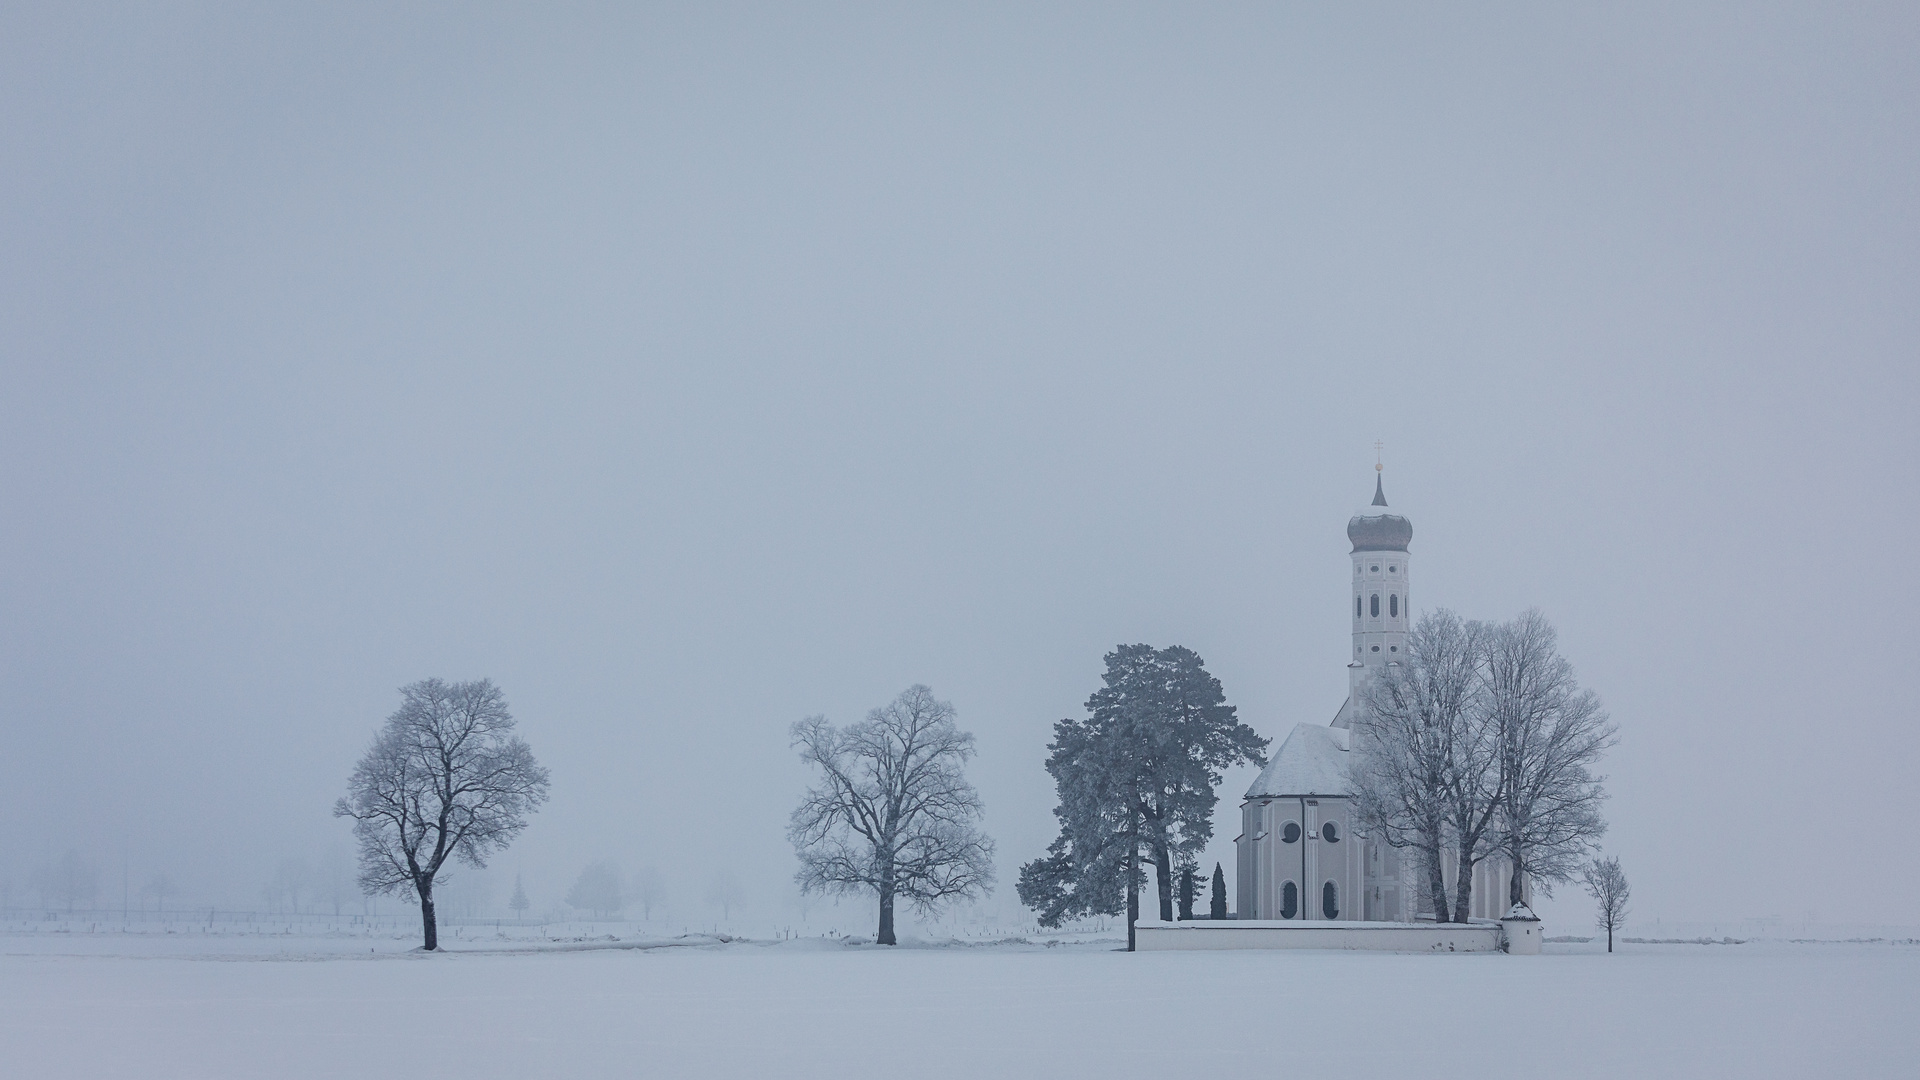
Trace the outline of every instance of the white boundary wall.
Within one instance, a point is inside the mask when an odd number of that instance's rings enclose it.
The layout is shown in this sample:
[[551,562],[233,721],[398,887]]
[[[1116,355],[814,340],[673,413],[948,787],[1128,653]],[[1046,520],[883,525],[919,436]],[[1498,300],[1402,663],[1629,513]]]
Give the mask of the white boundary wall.
[[1341,921],[1198,921],[1169,923],[1143,920],[1136,924],[1136,948],[1141,951],[1191,950],[1271,949],[1368,950],[1406,952],[1500,952],[1501,926],[1488,922],[1454,924]]

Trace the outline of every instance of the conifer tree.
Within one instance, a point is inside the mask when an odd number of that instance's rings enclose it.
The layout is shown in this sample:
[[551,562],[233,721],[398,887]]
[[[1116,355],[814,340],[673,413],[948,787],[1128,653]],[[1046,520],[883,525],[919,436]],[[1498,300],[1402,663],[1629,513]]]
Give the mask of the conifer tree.
[[1197,889],[1197,875],[1193,864],[1186,863],[1181,866],[1179,873],[1178,906],[1178,918],[1182,921],[1193,921],[1193,910]]
[[1214,920],[1225,920],[1228,916],[1225,879],[1221,865],[1217,862],[1211,881],[1210,918]]
[[1264,766],[1266,741],[1239,720],[1219,685],[1195,652],[1175,645],[1160,650],[1138,644],[1118,647],[1105,657],[1104,685],[1087,699],[1087,718],[1058,721],[1047,767],[1057,783],[1061,832],[1044,857],[1023,866],[1018,888],[1021,901],[1038,913],[1041,924],[1053,927],[1072,915],[1127,913],[1129,951],[1133,948],[1145,859],[1156,869],[1160,920],[1174,920],[1174,865],[1194,860],[1211,839],[1213,813],[1223,769],[1243,762]]

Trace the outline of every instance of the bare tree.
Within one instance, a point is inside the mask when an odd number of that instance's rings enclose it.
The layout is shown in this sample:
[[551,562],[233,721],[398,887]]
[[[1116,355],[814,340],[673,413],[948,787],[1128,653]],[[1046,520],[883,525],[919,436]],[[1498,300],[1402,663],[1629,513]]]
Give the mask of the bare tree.
[[1615,930],[1622,926],[1629,911],[1630,887],[1616,856],[1603,859],[1594,859],[1583,865],[1582,874],[1589,894],[1596,902],[1596,926],[1607,932],[1609,953],[1613,951],[1613,938]]
[[1571,664],[1557,652],[1557,632],[1539,611],[1530,609],[1511,622],[1495,627],[1485,638],[1486,658],[1482,667],[1489,726],[1498,749],[1499,805],[1496,846],[1511,862],[1508,905],[1520,904],[1529,879],[1550,896],[1552,885],[1574,879],[1592,842],[1606,831],[1600,809],[1605,797],[1601,778],[1592,773],[1604,751],[1615,743],[1616,730],[1593,692],[1579,688]]
[[993,884],[993,843],[973,826],[983,809],[973,786],[964,779],[963,766],[975,753],[972,735],[956,729],[952,705],[936,700],[928,687],[915,684],[886,706],[871,710],[864,721],[838,730],[818,716],[795,723],[790,732],[803,761],[821,770],[821,779],[792,814],[789,833],[802,867],[795,877],[804,892],[876,893],[879,903],[878,943],[895,945],[895,902],[902,897],[927,915],[952,901],[984,895]]
[[732,907],[741,904],[743,897],[743,890],[737,875],[730,868],[722,867],[715,870],[708,883],[704,897],[710,907],[716,907],[721,910],[723,922],[730,923]]
[[[1570,664],[1558,654],[1554,629],[1536,610],[1499,625],[1462,621],[1449,611],[1422,616],[1409,635],[1407,662],[1389,665],[1366,685],[1353,778],[1359,814],[1389,845],[1417,851],[1437,920],[1466,921],[1475,867],[1488,856],[1505,856],[1511,865],[1508,904],[1520,904],[1529,879],[1550,895],[1552,884],[1573,878],[1589,846],[1606,828],[1599,812],[1605,793],[1593,769],[1616,733],[1595,695],[1578,687]],[[1441,855],[1452,854],[1456,875],[1452,899],[1446,898]]]
[[178,894],[178,889],[170,875],[164,871],[155,873],[140,890],[143,897],[143,907],[145,897],[154,897],[158,913],[164,913],[166,900]]
[[359,895],[360,890],[356,881],[351,857],[343,845],[336,843],[328,846],[320,858],[316,875],[316,887],[318,897],[331,905],[334,916],[339,916],[343,908]]
[[[1370,830],[1391,846],[1415,851],[1427,896],[1438,922],[1466,921],[1468,909],[1464,895],[1458,903],[1449,903],[1441,859],[1458,834],[1457,821],[1478,822],[1483,833],[1490,810],[1476,811],[1475,801],[1492,802],[1486,779],[1479,777],[1463,781],[1468,774],[1485,773],[1474,722],[1485,628],[1443,609],[1420,617],[1409,633],[1407,661],[1389,665],[1366,684],[1352,775],[1357,811]],[[1483,850],[1477,838],[1468,848]],[[1470,864],[1459,877],[1470,878]]]
[[649,864],[641,866],[636,872],[631,885],[630,895],[632,899],[641,906],[644,920],[650,920],[652,908],[660,904],[664,893],[665,877],[656,866]]
[[488,680],[451,684],[432,678],[402,688],[403,704],[388,720],[352,774],[348,794],[336,803],[334,815],[352,818],[360,852],[360,885],[367,894],[394,893],[419,900],[425,951],[438,948],[433,889],[443,868],[453,857],[478,870],[525,827],[527,816],[547,799],[549,772],[536,763],[527,744],[513,733],[514,722],[501,692]]
[[56,861],[42,864],[35,876],[43,906],[49,909],[64,905],[68,912],[73,912],[82,902],[90,907],[98,893],[98,873],[76,850],[69,849]]
[[263,898],[274,911],[290,910],[294,914],[301,914],[301,898],[308,885],[310,877],[306,863],[296,857],[281,860],[268,884],[262,890]]

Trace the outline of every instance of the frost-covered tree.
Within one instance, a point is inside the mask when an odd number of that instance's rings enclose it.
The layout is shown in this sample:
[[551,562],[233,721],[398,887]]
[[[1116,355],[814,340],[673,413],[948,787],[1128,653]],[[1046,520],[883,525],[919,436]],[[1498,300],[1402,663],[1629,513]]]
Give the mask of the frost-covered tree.
[[744,897],[744,890],[738,877],[730,868],[720,867],[709,878],[704,897],[709,906],[720,910],[724,922],[731,922],[731,907],[740,905]]
[[1549,896],[1553,885],[1579,876],[1590,844],[1606,831],[1600,810],[1605,797],[1601,778],[1593,773],[1603,752],[1615,742],[1616,730],[1593,691],[1579,688],[1571,664],[1557,652],[1557,633],[1540,612],[1531,609],[1512,621],[1497,627],[1487,636],[1483,678],[1490,726],[1498,748],[1500,807],[1495,828],[1497,847],[1512,863],[1508,904],[1520,904],[1525,883],[1530,880]]
[[1224,769],[1240,763],[1263,764],[1267,741],[1241,722],[1197,653],[1176,645],[1157,650],[1142,644],[1120,647],[1105,656],[1104,685],[1088,698],[1086,719],[1058,721],[1047,767],[1056,780],[1062,830],[1046,856],[1022,867],[1019,896],[1049,926],[1078,914],[1112,914],[1125,904],[1132,949],[1144,860],[1156,869],[1160,919],[1173,921],[1174,866],[1195,859],[1211,839],[1213,814]]
[[1614,932],[1623,925],[1629,910],[1630,887],[1617,857],[1590,860],[1582,867],[1582,876],[1589,894],[1596,901],[1596,926],[1607,933],[1609,953],[1613,951]]
[[[1545,892],[1576,875],[1590,843],[1603,832],[1601,779],[1593,771],[1615,731],[1595,695],[1578,687],[1570,664],[1557,653],[1555,631],[1536,610],[1503,624],[1464,622],[1449,611],[1422,615],[1409,634],[1407,660],[1384,667],[1366,686],[1352,776],[1360,818],[1386,843],[1415,852],[1431,907],[1440,921],[1464,921],[1470,908],[1473,869],[1485,858],[1503,854],[1512,866],[1508,903],[1519,903],[1529,879]],[[1441,854],[1451,854],[1456,872],[1453,896],[1445,895]]]
[[516,874],[514,890],[509,901],[509,907],[515,914],[517,918],[524,919],[526,912],[532,907],[524,888],[521,875]]
[[277,912],[285,910],[297,915],[302,912],[301,900],[310,883],[311,875],[305,861],[297,858],[288,858],[280,861],[267,885],[261,891],[269,907]]
[[993,884],[993,842],[974,827],[983,807],[963,768],[975,753],[973,736],[956,728],[954,707],[936,699],[928,687],[915,684],[886,706],[872,710],[863,721],[838,730],[819,715],[793,724],[791,738],[803,761],[820,771],[820,779],[792,814],[789,833],[802,867],[795,877],[803,892],[874,893],[879,901],[878,943],[895,945],[895,903],[902,898],[929,916],[947,903],[986,894]]
[[643,919],[650,920],[652,909],[660,904],[664,894],[665,884],[665,877],[657,867],[649,864],[641,866],[636,872],[633,879],[630,892],[631,899],[642,907]]
[[1493,781],[1477,718],[1486,628],[1442,609],[1422,616],[1408,633],[1406,661],[1386,666],[1366,684],[1351,772],[1358,817],[1385,844],[1414,852],[1428,898],[1438,922],[1465,921],[1468,906],[1449,902],[1443,874],[1442,853],[1459,841],[1458,821],[1469,824],[1468,863],[1460,878],[1470,886],[1471,860],[1485,853],[1484,835],[1493,815]]
[[515,723],[498,688],[488,680],[452,684],[430,678],[402,688],[402,705],[388,719],[352,773],[348,793],[335,804],[334,815],[353,819],[359,854],[361,888],[368,895],[394,893],[419,901],[425,951],[438,949],[433,887],[451,858],[480,870],[489,856],[505,848],[527,824],[527,817],[548,797],[549,775],[514,731]]
[[1221,865],[1217,862],[1211,878],[1209,913],[1212,920],[1224,920],[1228,918],[1228,907],[1226,883]]
[[162,914],[165,910],[165,904],[168,899],[178,894],[178,889],[174,881],[166,871],[158,871],[140,889],[143,899],[150,896],[156,903],[156,910]]
[[620,871],[613,863],[602,861],[590,864],[584,868],[564,898],[566,903],[575,908],[592,911],[604,918],[620,910],[624,904]]
[[320,899],[330,904],[335,916],[340,915],[343,908],[355,899],[359,894],[352,857],[343,845],[336,843],[326,849],[319,860],[315,876],[315,886]]
[[98,875],[94,867],[83,858],[77,850],[69,849],[59,859],[41,864],[35,874],[35,883],[40,894],[43,907],[50,909],[63,906],[70,912],[83,904],[91,906],[98,892]]

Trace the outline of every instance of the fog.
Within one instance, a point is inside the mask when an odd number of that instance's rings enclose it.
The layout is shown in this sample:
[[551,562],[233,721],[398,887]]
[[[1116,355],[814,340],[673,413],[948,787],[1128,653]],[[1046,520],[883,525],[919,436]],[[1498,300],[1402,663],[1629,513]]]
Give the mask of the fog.
[[[552,779],[552,800],[486,877],[497,910],[518,875],[546,911],[590,860],[659,869],[675,917],[705,919],[716,874],[733,873],[751,919],[792,920],[787,816],[809,779],[788,745],[788,725],[815,712],[844,723],[922,681],[959,709],[1001,874],[991,910],[1018,920],[1014,876],[1055,834],[1045,743],[1098,685],[1102,654],[1123,641],[1193,647],[1262,735],[1331,720],[1347,689],[1347,517],[1371,497],[1378,440],[1389,503],[1412,520],[1413,606],[1499,619],[1537,605],[1618,723],[1605,847],[1628,869],[1638,918],[1920,922],[1920,875],[1906,827],[1920,750],[1912,685],[1920,589],[1902,561],[1915,526],[1920,138],[1920,13],[1911,7],[1748,4],[1452,11],[1401,6],[664,7],[549,10],[17,5],[0,14],[0,877],[23,905],[41,869],[73,852],[97,873],[103,907],[165,871],[184,905],[256,905],[283,861],[319,863],[350,840],[331,804],[405,682],[492,677]],[[1208,865],[1230,860],[1246,768],[1227,777]],[[1584,922],[1587,902],[1569,888],[1547,918]]]

